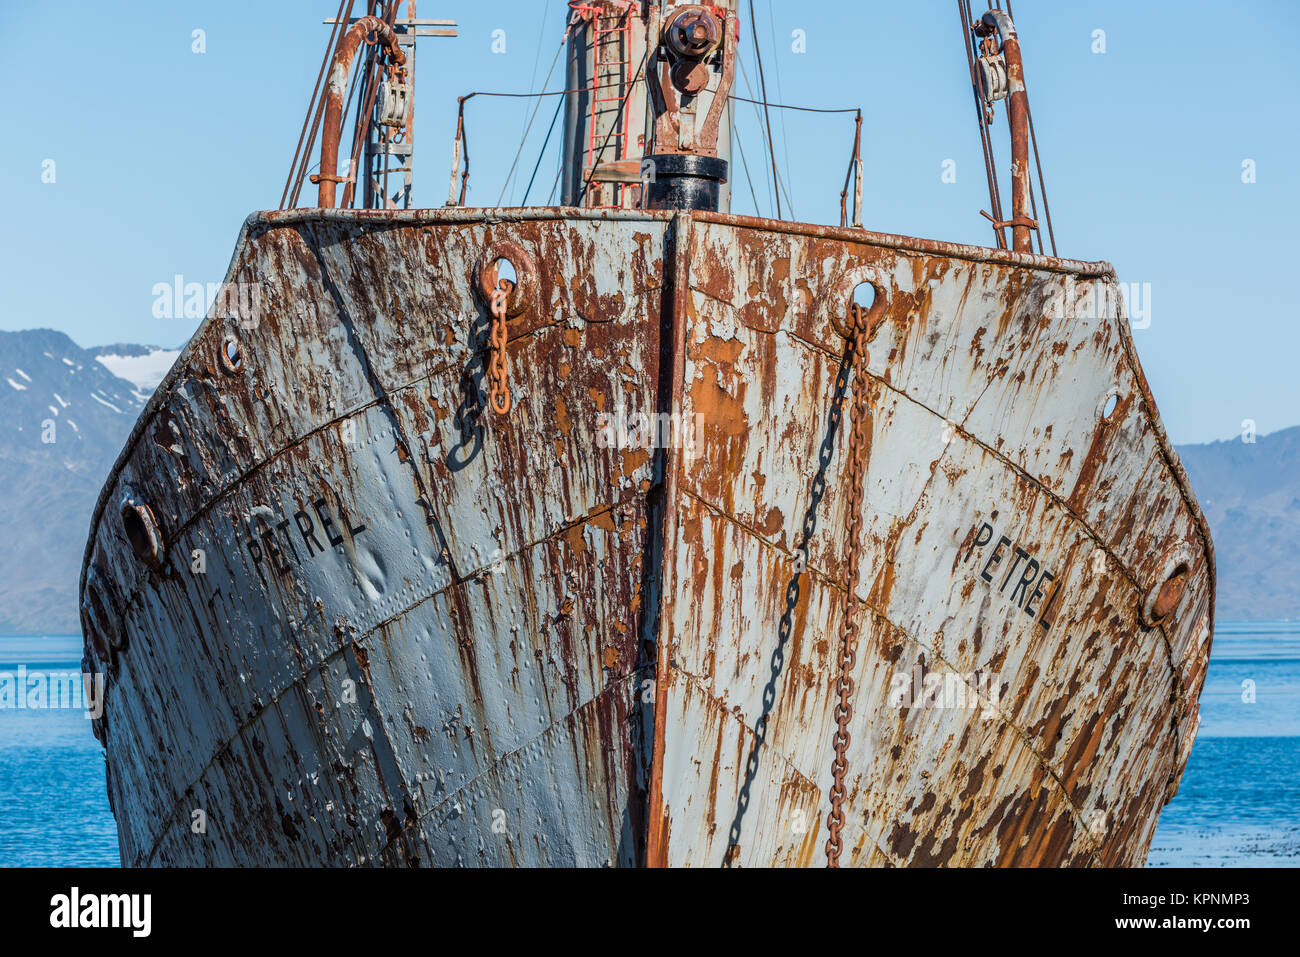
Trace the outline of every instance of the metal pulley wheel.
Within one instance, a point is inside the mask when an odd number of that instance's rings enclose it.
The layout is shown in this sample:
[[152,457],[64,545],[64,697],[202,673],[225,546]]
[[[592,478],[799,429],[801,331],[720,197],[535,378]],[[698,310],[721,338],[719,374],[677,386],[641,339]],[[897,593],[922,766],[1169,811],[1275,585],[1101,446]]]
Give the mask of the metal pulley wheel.
[[378,121],[380,125],[395,127],[405,126],[409,114],[410,96],[410,85],[397,83],[387,77],[381,83],[376,102]]
[[986,54],[979,57],[977,64],[979,76],[981,97],[989,105],[1008,96],[1009,86],[1006,62],[1002,54]]

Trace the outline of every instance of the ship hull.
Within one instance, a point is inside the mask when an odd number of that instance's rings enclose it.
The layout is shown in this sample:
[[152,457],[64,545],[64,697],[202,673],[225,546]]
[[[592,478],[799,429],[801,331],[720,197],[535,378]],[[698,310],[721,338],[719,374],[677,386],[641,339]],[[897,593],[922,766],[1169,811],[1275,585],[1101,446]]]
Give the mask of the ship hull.
[[[140,865],[813,865],[823,861],[850,508],[863,516],[858,588],[848,606],[859,627],[846,804],[845,861],[861,865],[1139,864],[1189,754],[1211,635],[1213,546],[1141,374],[1109,266],[720,215],[449,210],[409,213],[295,211],[250,216],[230,269],[229,288],[149,405],[105,488],[92,528],[82,586],[88,667],[108,673],[103,738],[124,863]],[[848,502],[847,458],[833,418],[848,296],[863,281],[877,288],[865,356],[847,381],[870,394],[863,500]],[[519,270],[516,314],[509,319],[511,414],[486,409],[487,304],[481,290],[482,266],[500,255]],[[1176,576],[1176,607],[1154,616],[1153,599]]]

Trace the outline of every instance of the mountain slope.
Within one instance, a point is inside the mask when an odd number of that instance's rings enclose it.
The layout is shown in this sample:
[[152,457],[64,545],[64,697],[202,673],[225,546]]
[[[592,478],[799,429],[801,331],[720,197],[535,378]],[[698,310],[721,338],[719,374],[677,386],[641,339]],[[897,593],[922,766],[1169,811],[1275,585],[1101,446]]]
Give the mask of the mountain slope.
[[137,388],[137,396],[144,402],[170,369],[180,353],[180,349],[163,349],[152,346],[144,346],[119,343],[91,348],[86,350],[113,374],[134,384]]
[[90,514],[102,484],[144,404],[136,385],[118,377],[64,334],[47,329],[0,333],[0,525],[6,536],[0,551],[0,634],[31,633],[74,633],[80,630],[75,597],[82,553],[89,530]]
[[1222,620],[1300,619],[1300,426],[1259,437],[1255,443],[1232,440],[1177,448],[1210,526],[1216,549],[1218,580],[1217,617]]

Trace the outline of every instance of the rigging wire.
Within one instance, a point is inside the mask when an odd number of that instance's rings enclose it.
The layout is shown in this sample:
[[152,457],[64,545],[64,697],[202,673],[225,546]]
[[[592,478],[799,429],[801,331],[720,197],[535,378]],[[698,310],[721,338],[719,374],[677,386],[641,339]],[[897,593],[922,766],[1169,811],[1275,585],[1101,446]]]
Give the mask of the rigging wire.
[[[769,145],[763,123],[763,118],[758,108],[763,105],[763,101],[751,98],[738,97],[741,101],[751,103],[754,107],[754,112],[764,153],[768,151]],[[776,192],[778,188],[771,175],[775,168],[764,163],[764,174],[765,184],[772,207],[778,202]],[[737,57],[737,62],[740,67],[742,79],[747,89],[752,95],[754,91],[742,58]]]
[[[762,61],[761,52],[759,48],[753,0],[749,0],[749,6],[751,29],[754,42],[754,50],[760,81],[762,97],[765,103],[768,99],[765,81],[765,74]],[[765,104],[764,111],[766,121],[768,145],[771,158],[774,179],[777,183],[776,204],[778,220],[783,218],[781,207],[776,159],[770,119],[770,112]]]
[[728,106],[731,115],[729,119],[744,171],[754,205],[756,215],[762,216],[763,214],[759,204],[743,147],[743,143],[740,138],[739,131],[734,122],[734,102]]
[[818,108],[778,103],[768,103],[758,100],[750,99],[732,94],[729,99],[766,106],[776,109],[781,109],[824,114],[857,114],[861,108]]
[[[756,107],[763,106],[781,110],[790,110],[818,114],[856,114],[860,112],[858,108],[820,108],[778,103],[766,103],[760,100],[732,94],[728,97],[728,101],[747,103],[755,106],[755,115],[762,119]],[[462,112],[464,103],[476,97],[521,98],[542,98],[588,92],[586,87],[534,93],[523,93],[492,91],[473,91],[462,98]],[[558,105],[540,153],[524,197],[525,204],[543,160],[545,151],[564,105],[562,100]],[[760,210],[746,158],[742,155],[742,160],[753,196],[756,211]],[[462,139],[464,143],[465,171],[467,176],[468,165],[467,132],[462,129]],[[790,194],[783,179],[779,184],[788,199]],[[769,177],[768,183],[770,200],[772,185]],[[759,132],[762,139],[763,128],[760,121]],[[729,106],[732,112],[734,130],[734,107]],[[739,145],[739,132],[735,134]],[[744,80],[749,86],[747,75]],[[551,199],[555,195],[552,188]]]
[[[349,170],[349,181],[344,189],[341,207],[355,207],[361,162],[365,155],[365,148],[374,114],[374,106],[384,73],[384,66],[377,46],[372,46],[368,49],[364,71],[359,68],[357,72],[358,77],[366,75],[364,105],[358,100],[358,112],[354,122],[354,131]],[[391,28],[395,21],[400,0],[392,0],[381,19]],[[371,170],[367,164],[364,174],[366,180],[370,180]],[[374,9],[378,12],[384,6],[377,4]]]
[[[532,66],[528,88],[533,90],[536,86],[536,77],[544,44],[541,40],[546,34],[546,24],[548,12],[548,5],[544,3],[540,5],[541,15],[538,34],[540,40],[535,49],[534,62]],[[521,128],[522,130],[527,114],[526,105],[521,115]],[[544,89],[550,80],[548,74],[548,80],[542,83]],[[532,121],[528,121],[530,126]]]
[[[1044,217],[1048,228],[1048,233],[1053,257],[1058,255],[1045,181],[1042,168],[1031,108],[1026,94],[1026,111],[1039,183],[1040,190],[1043,198]],[[1007,13],[1014,23],[1015,17],[1012,9],[1011,0],[1007,0]],[[1040,252],[1042,248],[1042,231],[1038,229],[1039,236]],[[1033,196],[1031,180],[1031,201]],[[1036,207],[1034,216],[1037,217]]]
[[[309,165],[328,97],[324,97],[319,101],[316,114],[307,143],[307,148],[302,157],[301,164],[289,203],[289,207],[297,207],[309,169],[319,168],[319,161]],[[352,99],[357,87],[357,79],[362,71],[364,60],[356,64],[347,99],[341,115],[345,117],[351,110]],[[338,43],[341,44],[350,25],[354,0],[348,0],[346,14],[340,18]],[[332,59],[337,53],[337,45],[332,53],[327,54],[327,61]],[[352,159],[355,160],[355,150]]]
[[559,96],[586,91],[583,87],[565,90],[536,93],[519,93],[488,91],[474,91],[458,99],[458,136],[461,146],[461,152],[464,164],[461,170],[461,183],[460,198],[456,205],[463,205],[467,194],[467,185],[470,173],[470,162],[467,125],[464,123],[466,103],[476,97],[521,98]]
[[527,206],[527,201],[546,152],[546,150],[565,102],[564,100],[559,100],[545,139],[539,152],[535,166],[521,202],[521,206]]
[[[744,97],[744,102],[754,103],[754,113],[756,118],[762,151],[767,152],[767,144],[762,123],[762,117],[758,110],[758,101]],[[769,168],[764,163],[764,180],[765,192],[772,207],[775,205],[772,193],[772,181]],[[748,91],[752,94],[753,92],[742,57],[737,56],[737,62],[740,66],[742,79]]]
[[548,200],[546,205],[551,206],[553,204],[563,171],[563,167],[562,163],[557,171],[556,176],[552,188],[548,196]]
[[336,37],[344,16],[344,7],[348,5],[348,0],[340,0],[339,8],[326,47],[318,75],[304,118],[303,124],[282,195],[279,208],[284,210],[286,201],[292,188],[300,156],[317,101],[323,77],[330,61]]
[[[315,114],[310,130],[307,136],[299,165],[294,178],[294,182],[287,205],[290,208],[297,207],[308,170],[311,166],[311,155],[313,151],[325,108],[327,97],[321,97],[316,101]],[[355,0],[343,0],[340,5],[340,12],[331,34],[332,39],[327,47],[322,66],[322,74],[337,52],[337,43],[341,43],[346,25],[350,22]],[[309,104],[307,114],[311,115],[312,109]],[[333,39],[337,35],[337,42]]]
[[989,192],[992,217],[995,223],[993,227],[998,248],[1007,249],[1004,232],[995,224],[1004,221],[996,170],[996,160],[984,105],[980,91],[975,64],[974,41],[971,31],[973,20],[969,0],[958,0],[964,46],[967,53],[972,89],[973,101],[976,109]]
[[[358,59],[354,65],[352,76],[349,82],[348,94],[340,116],[340,142],[342,138],[342,127],[345,123],[345,119],[351,111],[353,101],[359,82],[359,77],[362,69],[367,65],[365,59]],[[321,99],[321,116],[317,118],[323,118],[324,108],[327,100]],[[319,129],[319,122],[313,130],[313,148],[315,136]],[[319,160],[310,167],[319,170]],[[305,155],[304,162],[309,158]],[[301,190],[301,181],[298,186]],[[341,35],[340,44],[343,39]]]
[[[761,105],[765,108],[784,109],[816,113],[823,112],[827,113],[854,112],[853,110],[824,110],[813,108],[783,105],[762,100],[754,100],[743,97],[733,97],[743,102],[754,103],[756,116],[758,115],[757,107]],[[784,177],[780,173],[778,168],[776,181],[780,191],[784,194],[787,205],[791,207],[791,211],[793,216],[793,205],[790,192]],[[753,91],[743,67],[743,61],[740,61],[742,66],[742,73],[748,90],[752,93]],[[760,121],[760,133],[762,128]]]
[[[1032,111],[1026,98],[1026,111],[1029,124],[1031,141],[1033,146],[1036,167],[1044,203],[1044,217],[1046,221],[1052,253],[1054,257],[1058,255],[1048,197],[1033,122]],[[1041,230],[1039,230],[1040,236],[1041,243]]]
[[[496,205],[501,206],[516,171],[529,135],[537,117],[542,101],[538,98],[520,141],[519,146],[505,181]],[[544,89],[549,83],[564,51],[567,40],[567,35],[565,41],[561,43],[548,73],[542,85]],[[552,120],[552,130],[556,121]],[[547,141],[551,134],[548,132]],[[559,111],[557,106],[557,117]]]
[[[780,65],[779,49],[777,44],[773,6],[773,0],[768,0],[770,33],[773,45],[773,58],[778,98],[783,98]],[[789,139],[784,112],[780,117],[780,124],[782,129],[784,158],[789,176],[793,168],[790,158],[789,149]],[[792,220],[798,221],[798,216],[792,199],[787,189],[786,198],[790,208]]]

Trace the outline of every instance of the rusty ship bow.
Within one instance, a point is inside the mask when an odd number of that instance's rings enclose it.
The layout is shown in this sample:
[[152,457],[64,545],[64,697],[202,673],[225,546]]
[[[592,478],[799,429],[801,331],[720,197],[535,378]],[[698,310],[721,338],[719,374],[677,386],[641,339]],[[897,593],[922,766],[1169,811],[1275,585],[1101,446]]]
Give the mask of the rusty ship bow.
[[[107,709],[94,728],[104,745],[123,861],[133,865],[812,865],[825,862],[829,819],[839,861],[861,865],[1134,865],[1143,862],[1162,806],[1175,791],[1193,741],[1212,628],[1214,567],[1210,538],[1139,366],[1115,275],[1107,264],[726,214],[722,167],[698,160],[726,154],[727,123],[708,129],[709,93],[723,97],[738,31],[733,3],[708,6],[712,33],[662,40],[697,5],[573,4],[569,86],[582,88],[565,141],[575,169],[560,208],[286,209],[248,217],[224,287],[257,295],[211,312],[146,408],[104,489],[93,522],[82,583],[87,668],[107,674]],[[667,176],[646,185],[632,137],[606,137],[599,105],[599,42],[614,25],[666,63],[639,116]]]

